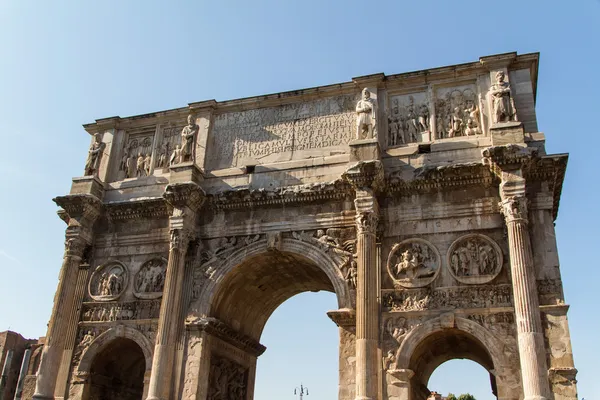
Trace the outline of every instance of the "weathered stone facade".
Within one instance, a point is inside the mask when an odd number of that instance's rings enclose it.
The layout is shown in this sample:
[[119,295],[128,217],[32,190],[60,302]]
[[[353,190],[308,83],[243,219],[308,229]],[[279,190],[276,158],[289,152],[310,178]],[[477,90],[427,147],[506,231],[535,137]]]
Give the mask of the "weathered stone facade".
[[259,340],[267,319],[282,302],[299,292],[325,290],[336,293],[339,309],[328,313],[339,328],[339,399],[426,399],[428,378],[437,366],[452,358],[469,358],[490,371],[493,391],[501,399],[576,399],[576,382],[554,232],[567,155],[546,155],[544,134],[538,132],[534,106],[539,55],[510,53],[482,58],[477,62],[391,76],[374,74],[336,85],[223,102],[203,101],[184,108],[126,118],[107,118],[84,126],[93,137],[83,177],[73,179],[72,193],[56,198],[60,216],[67,224],[64,260],[34,395],[36,399],[253,399],[257,357],[266,350]]

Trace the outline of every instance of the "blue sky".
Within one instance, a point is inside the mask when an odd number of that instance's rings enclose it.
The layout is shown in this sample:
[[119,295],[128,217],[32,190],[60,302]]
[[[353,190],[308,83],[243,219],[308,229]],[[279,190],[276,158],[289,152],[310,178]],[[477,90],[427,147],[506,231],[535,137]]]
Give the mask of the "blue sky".
[[[0,0],[0,135],[3,143],[0,160],[0,330],[13,329],[29,337],[44,335],[63,253],[64,225],[56,216],[52,197],[69,192],[71,177],[82,175],[89,139],[80,124],[115,115],[126,116],[184,106],[189,102],[211,99],[223,100],[346,81],[355,76],[380,72],[390,74],[477,60],[479,56],[512,51],[541,53],[537,103],[538,128],[546,134],[548,153],[571,153],[556,229],[567,302],[571,305],[569,318],[581,397],[591,398],[600,391],[597,377],[598,343],[597,295],[598,258],[592,254],[600,239],[596,151],[600,144],[598,130],[600,2],[596,0],[563,2],[543,1],[306,1],[103,1],[99,2]],[[331,295],[305,294],[287,301],[269,321],[263,339],[269,349],[259,362],[257,399],[286,399],[301,381],[312,389],[309,399],[331,399],[337,384],[337,330],[323,313],[336,305]],[[484,400],[490,384],[482,369],[457,362],[453,368],[441,367],[431,379],[439,392],[470,390]],[[311,347],[320,340],[335,349]]]

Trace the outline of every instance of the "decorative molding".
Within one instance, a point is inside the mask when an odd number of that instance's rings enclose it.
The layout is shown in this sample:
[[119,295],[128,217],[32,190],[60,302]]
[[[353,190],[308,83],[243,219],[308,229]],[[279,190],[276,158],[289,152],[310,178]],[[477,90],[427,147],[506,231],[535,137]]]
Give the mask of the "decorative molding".
[[356,312],[354,309],[350,309],[346,308],[347,309],[343,309],[328,311],[327,314],[329,317],[338,327],[346,329],[354,329],[356,324]]
[[504,284],[502,285],[486,285],[467,287],[451,287],[435,289],[420,289],[404,290],[400,292],[388,292],[383,294],[382,303],[384,310],[395,312],[400,311],[404,312],[409,311],[440,310],[481,308],[500,307],[513,307],[512,288],[511,284]]
[[129,280],[129,273],[127,268],[121,261],[111,260],[97,267],[93,273],[88,284],[88,290],[90,297],[98,301],[113,301],[119,298],[127,289]]
[[426,166],[415,169],[411,180],[404,176],[403,171],[397,171],[390,174],[386,181],[386,188],[390,194],[399,192],[403,195],[411,195],[417,193],[424,193],[442,189],[457,189],[465,187],[478,186],[489,187],[498,183],[496,177],[491,173],[487,167],[480,163],[464,163],[442,166]]
[[213,317],[203,317],[186,320],[186,329],[191,330],[195,329],[203,331],[220,339],[236,347],[257,357],[261,355],[267,348],[249,336],[239,332],[230,327],[229,325]]
[[114,202],[105,204],[106,211],[108,219],[112,222],[121,222],[142,219],[158,219],[167,218],[169,214],[167,204],[163,198],[152,198],[150,199],[133,200],[121,202]]
[[351,187],[345,182],[341,180],[336,180],[331,182],[321,183],[317,183],[282,187],[271,190],[267,189],[242,189],[227,191],[211,195],[209,197],[211,203],[217,210],[245,208],[288,204],[309,203],[328,201],[342,200],[352,195]]

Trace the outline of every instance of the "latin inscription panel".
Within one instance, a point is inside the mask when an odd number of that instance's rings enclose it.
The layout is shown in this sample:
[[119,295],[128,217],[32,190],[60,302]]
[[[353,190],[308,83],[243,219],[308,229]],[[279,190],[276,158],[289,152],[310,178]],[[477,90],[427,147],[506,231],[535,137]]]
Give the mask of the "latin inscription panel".
[[347,145],[353,137],[356,125],[355,106],[357,99],[356,95],[343,95],[302,103],[268,108],[226,113],[215,116],[209,140],[209,150],[207,156],[207,169],[219,169],[263,164],[275,162],[340,154],[347,151]]

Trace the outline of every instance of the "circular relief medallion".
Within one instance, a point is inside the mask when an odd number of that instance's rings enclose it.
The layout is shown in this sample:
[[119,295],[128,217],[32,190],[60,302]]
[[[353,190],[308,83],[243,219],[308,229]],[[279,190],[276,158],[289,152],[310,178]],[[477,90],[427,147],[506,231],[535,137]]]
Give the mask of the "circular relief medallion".
[[502,253],[498,245],[487,236],[479,234],[471,234],[460,237],[452,243],[448,252],[447,259],[447,263],[451,273],[459,282],[470,284],[482,284],[492,281],[499,273],[502,267],[503,262]]
[[154,258],[144,263],[136,275],[134,283],[134,295],[139,298],[144,299],[153,299],[160,298],[162,295],[165,280],[167,261],[163,258]]
[[409,239],[393,246],[388,259],[387,266],[388,272],[395,283],[407,288],[422,287],[428,285],[434,280],[438,273],[440,268],[440,256],[437,250],[433,245],[426,241],[421,239]]
[[111,261],[96,268],[90,280],[88,289],[91,297],[95,300],[100,301],[109,301],[117,299],[124,291],[127,285],[128,279],[128,272],[124,265],[119,262]]

